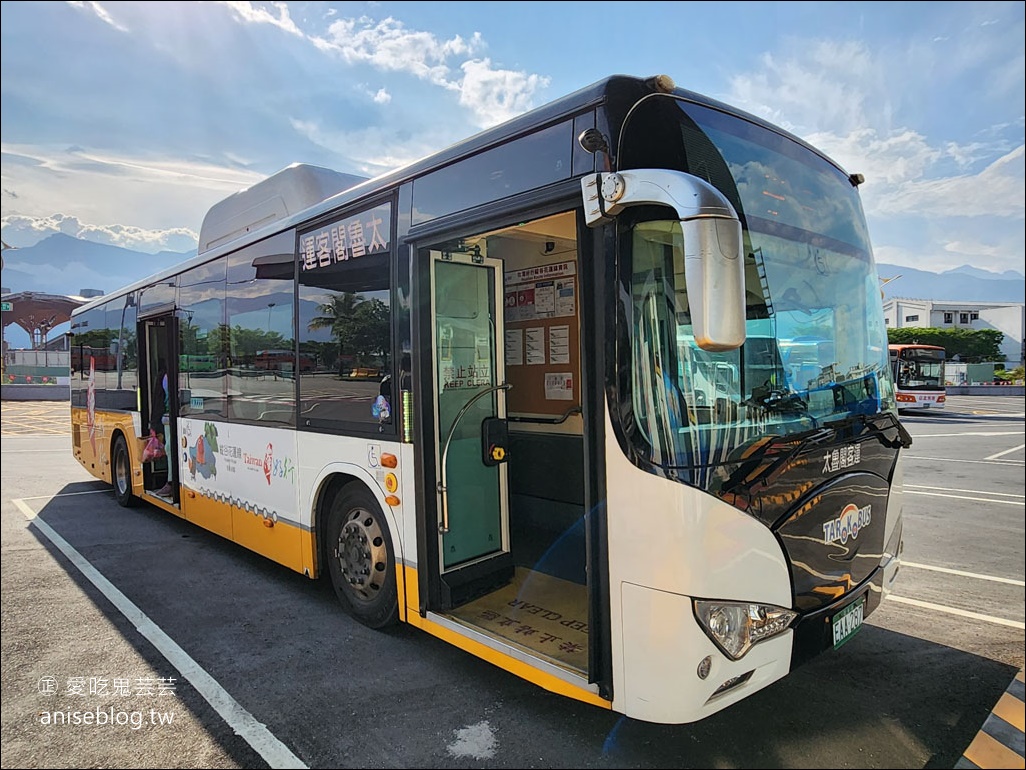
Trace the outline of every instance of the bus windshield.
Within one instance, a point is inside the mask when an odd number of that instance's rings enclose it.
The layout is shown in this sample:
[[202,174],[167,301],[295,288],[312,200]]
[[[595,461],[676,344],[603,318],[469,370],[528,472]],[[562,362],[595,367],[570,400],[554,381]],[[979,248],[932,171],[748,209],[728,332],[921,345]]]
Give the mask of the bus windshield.
[[808,431],[855,414],[868,415],[895,408],[886,334],[882,324],[881,294],[872,259],[865,223],[855,187],[843,173],[814,152],[779,134],[696,105],[680,102],[681,134],[689,171],[727,189],[743,223],[746,255],[746,343],[739,349],[723,352],[701,351],[694,342],[684,270],[685,244],[679,221],[640,217],[631,228],[628,259],[631,308],[629,384],[635,421],[634,441],[651,462],[664,468],[669,475],[703,485],[714,477],[709,468],[732,460],[739,449],[762,437]]
[[911,389],[935,390],[944,387],[944,372],[945,352],[943,348],[935,348],[910,346],[898,348],[894,375],[898,389]]

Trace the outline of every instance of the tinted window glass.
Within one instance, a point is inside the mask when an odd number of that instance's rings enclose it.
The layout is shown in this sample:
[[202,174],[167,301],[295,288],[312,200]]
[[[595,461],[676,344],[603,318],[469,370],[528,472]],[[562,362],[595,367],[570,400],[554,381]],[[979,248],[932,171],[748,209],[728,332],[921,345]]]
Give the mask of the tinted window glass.
[[[578,141],[574,140],[572,144],[573,152],[573,171],[574,175],[593,172],[595,168],[596,155],[585,150]],[[577,138],[587,129],[595,127],[595,116],[594,111],[575,117],[572,136]]]
[[87,392],[91,384],[93,389],[102,391],[106,389],[106,372],[114,367],[110,352],[111,332],[106,323],[106,306],[99,306],[76,316],[71,325],[72,334],[71,369],[73,396],[73,405],[87,407]]
[[328,222],[300,236],[299,310],[300,362],[300,426],[334,430],[374,428],[391,431],[392,404],[383,407],[383,380],[391,366],[390,271],[391,205],[386,203],[354,215]]
[[176,296],[176,279],[172,277],[147,287],[139,292],[139,305],[141,311],[148,314],[160,308],[173,308]]
[[228,336],[225,315],[226,257],[193,269],[181,275],[179,292],[181,348],[179,358],[179,375],[180,387],[187,395],[180,408],[180,416],[215,420],[227,418],[226,396]]
[[471,157],[415,180],[413,222],[417,224],[457,211],[486,203],[569,178],[574,145],[573,121],[566,121]]
[[106,316],[106,324],[110,333],[109,354],[107,358],[106,387],[105,397],[97,400],[98,406],[101,402],[108,408],[126,410],[137,410],[138,360],[138,352],[136,322],[136,309],[133,294],[113,301],[107,305]]
[[228,256],[226,304],[229,343],[227,395],[229,420],[237,421],[294,424],[295,408],[294,312],[295,232],[287,232],[251,246]]

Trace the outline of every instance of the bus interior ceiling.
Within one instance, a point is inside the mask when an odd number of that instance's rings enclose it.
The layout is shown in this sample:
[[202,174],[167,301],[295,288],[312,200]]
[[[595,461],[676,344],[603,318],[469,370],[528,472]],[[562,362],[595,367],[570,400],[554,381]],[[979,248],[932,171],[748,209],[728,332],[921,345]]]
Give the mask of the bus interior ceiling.
[[[575,215],[569,212],[464,240],[470,246],[478,245],[486,256],[501,259],[507,279],[507,300],[516,287],[509,284],[515,272],[557,265],[556,273],[574,281],[575,294],[571,316],[567,303],[552,311],[544,307],[514,308],[507,301],[503,320],[506,332],[545,327],[547,348],[552,326],[571,326],[568,359],[558,358],[555,364],[548,349],[544,365],[506,360],[506,380],[514,386],[506,393],[509,424],[508,472],[510,549],[517,569],[513,583],[451,611],[454,617],[519,645],[580,673],[587,670],[587,595],[586,580],[584,423],[581,414],[579,272]],[[543,376],[554,369],[572,371],[574,386],[571,400],[548,400]],[[553,655],[551,640],[554,635],[564,640],[560,650]],[[571,618],[581,621],[573,631],[560,622]],[[528,626],[539,633],[523,633]]]

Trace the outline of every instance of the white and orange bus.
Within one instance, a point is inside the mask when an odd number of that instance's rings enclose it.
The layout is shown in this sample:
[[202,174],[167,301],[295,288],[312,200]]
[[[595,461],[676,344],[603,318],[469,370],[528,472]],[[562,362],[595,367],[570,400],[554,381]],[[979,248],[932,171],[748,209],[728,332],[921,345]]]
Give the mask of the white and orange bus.
[[943,347],[925,344],[902,343],[889,345],[889,353],[895,387],[895,397],[898,411],[936,409],[945,407],[946,397],[946,389],[944,373],[946,352]]
[[[74,455],[127,506],[143,500],[312,578],[330,579],[343,608],[369,627],[405,622],[553,692],[646,721],[693,723],[767,686],[814,656],[845,644],[891,588],[902,548],[901,449],[910,442],[896,416],[879,285],[855,176],[801,140],[757,118],[678,87],[669,79],[613,76],[373,181],[297,164],[213,206],[204,220],[195,258],[78,308],[71,332],[135,352],[121,372],[84,364],[74,378],[71,409]],[[151,385],[162,365],[177,366],[183,355],[214,356],[214,371],[171,373],[169,466],[140,459],[151,426]],[[316,362],[287,378],[269,376],[249,361],[270,346]],[[807,334],[821,340],[798,366],[785,366],[779,348]],[[350,363],[375,376],[350,377]],[[170,478],[171,496],[153,493]]]

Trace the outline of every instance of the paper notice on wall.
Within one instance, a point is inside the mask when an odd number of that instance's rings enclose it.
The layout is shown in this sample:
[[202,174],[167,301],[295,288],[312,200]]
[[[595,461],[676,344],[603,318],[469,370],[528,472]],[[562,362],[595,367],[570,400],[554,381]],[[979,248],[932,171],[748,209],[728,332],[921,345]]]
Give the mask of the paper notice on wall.
[[569,372],[563,373],[545,373],[545,396],[546,400],[551,400],[568,401],[573,400],[573,375]]
[[505,364],[509,366],[522,365],[524,362],[523,347],[523,329],[507,329],[505,332]]
[[555,306],[554,315],[557,317],[563,317],[574,316],[576,312],[575,287],[575,279],[572,277],[566,279],[555,281]]
[[564,262],[505,273],[505,322],[528,322],[538,319],[560,317],[572,317],[576,315],[576,287],[575,280],[576,264],[572,261]]
[[554,314],[556,293],[554,283],[552,281],[536,283],[534,291],[534,317],[539,318],[545,318],[550,317]]
[[525,338],[526,360],[528,365],[546,364],[545,337],[545,331],[544,327],[533,327],[527,329]]
[[570,364],[569,339],[569,326],[564,325],[562,326],[554,326],[549,328],[549,362],[553,364]]

